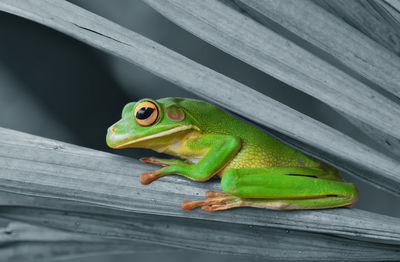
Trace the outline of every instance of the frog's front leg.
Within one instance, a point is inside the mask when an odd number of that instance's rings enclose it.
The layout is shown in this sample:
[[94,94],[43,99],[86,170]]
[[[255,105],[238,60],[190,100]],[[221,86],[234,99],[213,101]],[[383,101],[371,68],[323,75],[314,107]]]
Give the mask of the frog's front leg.
[[230,169],[224,174],[221,182],[221,186],[225,193],[207,192],[207,200],[195,201],[185,201],[181,204],[183,209],[189,209],[200,206],[206,211],[212,211],[221,210],[244,206],[248,206],[272,209],[312,209],[327,208],[353,205],[359,196],[356,187],[352,184],[339,181],[318,178],[323,175],[323,170],[315,168],[287,167],[273,167],[268,168]]
[[174,159],[143,158],[142,161],[162,165],[166,167],[157,170],[141,174],[140,181],[144,184],[148,184],[158,178],[166,175],[175,174],[182,175],[196,181],[206,181],[224,167],[236,154],[239,150],[241,145],[240,139],[235,137],[222,135],[205,135],[198,138],[186,142],[186,146],[191,150],[205,151],[206,152],[202,159],[197,163],[193,164]]

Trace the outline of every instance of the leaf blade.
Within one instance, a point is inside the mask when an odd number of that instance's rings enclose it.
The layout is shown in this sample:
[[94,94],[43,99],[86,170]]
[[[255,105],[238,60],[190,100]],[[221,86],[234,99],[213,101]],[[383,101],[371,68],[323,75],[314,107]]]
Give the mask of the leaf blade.
[[[27,1],[19,0],[0,0],[0,9],[41,23],[77,38],[87,43],[140,66],[147,70],[205,98],[242,115],[252,115],[253,121],[277,130],[286,135],[306,143],[325,152],[317,156],[324,159],[335,158],[336,164],[372,183],[396,195],[400,195],[400,176],[397,172],[399,162],[389,158],[378,152],[359,143],[339,132],[304,115],[274,100],[227,77],[194,62],[144,37],[64,1],[56,0]],[[254,104],[254,108],[240,106],[244,100],[249,104]]]
[[[172,176],[164,177],[147,186],[140,184],[139,179],[140,174],[151,169],[149,165],[142,164],[135,160],[124,157],[72,145],[52,140],[0,128],[0,191],[11,192],[28,196],[52,198],[57,204],[51,208],[57,208],[58,201],[66,200],[103,207],[112,210],[119,210],[128,212],[160,215],[239,224],[299,230],[311,232],[326,233],[351,237],[362,237],[372,242],[385,242],[400,244],[400,223],[398,219],[351,208],[343,208],[326,210],[283,212],[251,208],[234,209],[227,212],[207,213],[200,210],[184,211],[180,209],[180,201],[191,199],[201,199],[207,190],[220,190],[219,183],[196,183],[180,177]],[[0,202],[2,206],[18,205],[18,201],[28,206],[42,205],[39,200],[31,199],[15,198],[9,203],[2,194],[4,202]]]
[[[187,3],[183,0],[169,0],[165,1],[145,0],[149,5],[174,22],[213,45],[287,84],[319,99],[332,107],[342,111],[368,124],[379,126],[381,131],[400,139],[400,133],[396,130],[400,130],[400,105],[385,97],[350,75],[333,66],[289,40],[243,15],[238,11],[216,0],[194,1]],[[384,68],[392,75],[399,77],[397,73],[400,69],[400,59],[394,54],[386,52],[384,57],[392,58],[393,62]],[[392,90],[397,92],[400,88],[400,81],[395,81]]]

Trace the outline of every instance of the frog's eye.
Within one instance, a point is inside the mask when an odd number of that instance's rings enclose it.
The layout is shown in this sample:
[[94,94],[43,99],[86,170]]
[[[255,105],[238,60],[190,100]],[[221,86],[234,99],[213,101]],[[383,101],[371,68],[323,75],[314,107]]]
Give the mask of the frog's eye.
[[158,118],[159,112],[159,111],[157,107],[153,102],[149,101],[145,101],[140,103],[136,106],[134,113],[135,118],[138,124],[142,126],[149,126],[155,123]]

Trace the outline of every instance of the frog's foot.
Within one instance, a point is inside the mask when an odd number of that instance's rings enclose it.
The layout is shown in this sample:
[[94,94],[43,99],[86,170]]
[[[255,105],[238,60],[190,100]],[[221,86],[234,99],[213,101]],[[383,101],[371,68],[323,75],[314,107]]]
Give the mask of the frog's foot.
[[153,157],[142,157],[144,158],[140,158],[139,160],[146,163],[149,163],[157,165],[166,166],[176,165],[182,163],[182,161],[181,160],[173,159],[164,159]]
[[181,164],[182,162],[181,160],[171,159],[163,159],[152,157],[142,157],[144,158],[140,158],[140,161],[153,164],[164,166],[164,168],[148,172],[142,173],[140,177],[140,180],[142,184],[148,184],[157,179],[168,174],[169,173],[165,173],[162,171],[165,171],[165,167]]
[[213,211],[224,210],[242,206],[243,202],[241,198],[221,192],[211,191],[206,191],[206,200],[194,201],[190,200],[184,201],[181,204],[182,209],[186,210],[191,209],[198,207],[202,207],[202,211]]
[[202,206],[202,211],[217,211],[240,207],[252,207],[276,210],[287,210],[306,209],[329,208],[344,206],[350,206],[354,204],[356,200],[349,202],[344,202],[347,200],[333,196],[331,197],[311,199],[288,199],[284,200],[264,199],[245,199],[229,194],[223,192],[207,191],[205,200],[195,201],[188,200],[181,203],[182,209],[187,210]]
[[164,172],[162,172],[166,167],[160,169],[148,172],[145,172],[140,175],[140,182],[143,184],[149,184],[155,180],[161,177],[167,175],[162,173]]

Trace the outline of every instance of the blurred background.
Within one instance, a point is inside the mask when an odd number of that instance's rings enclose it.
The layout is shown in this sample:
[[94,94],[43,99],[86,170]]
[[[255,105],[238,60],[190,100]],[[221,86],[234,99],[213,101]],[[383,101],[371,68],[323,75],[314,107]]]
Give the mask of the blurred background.
[[[155,155],[151,151],[132,149],[115,151],[108,149],[105,143],[105,135],[108,127],[119,119],[123,107],[126,103],[146,97],[157,98],[174,96],[183,97],[197,97],[174,85],[116,57],[111,56],[58,32],[27,20],[0,11],[0,32],[3,37],[0,42],[0,126],[99,150],[136,157]],[[372,147],[378,147],[338,113],[315,99],[261,72],[204,42],[170,22],[152,9],[140,1],[122,0],[115,1],[99,0],[95,1],[83,0],[72,2],[80,6],[145,36],[197,62],[247,85],[295,109],[335,128]],[[344,173],[345,179],[356,184],[360,191],[360,199],[356,206],[358,208],[392,216],[400,217],[399,199]],[[116,258],[120,261],[129,261],[130,255],[89,258],[84,261],[109,261]],[[166,254],[165,259],[178,259],[182,254]],[[199,260],[209,259],[206,254],[196,254],[195,258]],[[229,256],[213,256],[221,261],[229,260]],[[151,258],[159,254],[143,254],[143,258]]]

